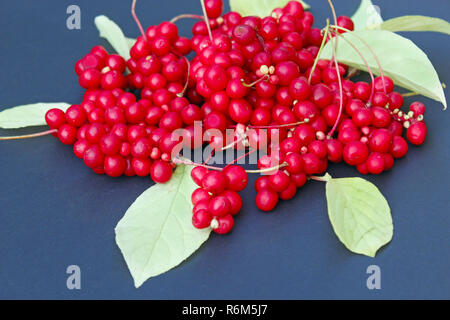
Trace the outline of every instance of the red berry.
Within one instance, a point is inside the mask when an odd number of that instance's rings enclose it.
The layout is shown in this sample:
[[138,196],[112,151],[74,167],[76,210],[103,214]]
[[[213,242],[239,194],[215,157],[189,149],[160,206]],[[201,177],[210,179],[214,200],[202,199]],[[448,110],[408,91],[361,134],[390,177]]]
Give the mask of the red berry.
[[269,178],[271,189],[277,192],[281,192],[285,190],[289,185],[290,180],[288,175],[282,171],[278,170],[277,172],[269,176]]
[[265,189],[270,189],[270,181],[269,176],[262,176],[258,178],[257,178],[255,182],[255,190],[258,192]]
[[192,218],[192,223],[195,228],[199,229],[203,229],[209,227],[212,219],[212,217],[208,211],[206,210],[201,209],[201,210],[194,211]]
[[131,162],[133,169],[138,177],[139,176],[143,177],[149,175],[150,172],[151,162],[149,159],[134,158],[133,157]]
[[172,166],[168,162],[160,160],[156,160],[152,165],[150,169],[150,174],[153,181],[157,183],[164,183],[168,181],[169,181],[172,175]]
[[106,156],[104,160],[104,170],[107,175],[113,177],[118,177],[122,175],[125,171],[127,167],[127,163],[125,159],[122,157],[118,155],[115,155],[111,156]]
[[414,116],[417,117],[419,115],[424,115],[425,113],[425,105],[423,103],[419,102],[414,102],[410,105],[409,110],[414,112]]
[[394,136],[393,138],[391,147],[390,152],[394,158],[401,158],[406,155],[406,154],[408,151],[408,145],[407,143],[402,137],[398,136]]
[[384,168],[384,158],[383,154],[376,152],[372,152],[367,159],[366,163],[369,173],[374,174],[379,174],[383,172]]
[[84,163],[89,167],[91,168],[95,168],[101,166],[103,166],[104,162],[104,155],[101,151],[99,146],[97,145],[93,145],[85,151],[83,159],[84,159]]
[[102,152],[106,155],[114,155],[119,153],[121,146],[122,143],[119,137],[118,137],[114,134],[110,133],[105,135],[104,135],[101,139],[99,144]]
[[58,137],[60,141],[64,144],[70,145],[74,144],[77,138],[77,129],[73,126],[66,124],[64,124],[59,127],[58,132]]
[[239,194],[235,191],[231,190],[227,190],[220,194],[220,196],[223,196],[228,199],[228,200],[230,204],[230,214],[235,215],[241,210],[242,206],[242,199]]
[[392,136],[388,129],[377,129],[375,130],[374,130],[370,137],[369,144],[370,149],[377,152],[381,153],[385,153],[389,151],[391,147],[392,141]]
[[205,176],[208,172],[208,169],[204,168],[206,167],[197,166],[191,170],[191,176],[193,180],[197,185],[201,187],[202,185],[202,181]]
[[65,113],[67,123],[76,127],[80,127],[87,122],[87,115],[84,109],[79,105],[73,105],[67,109],[66,114]]
[[256,204],[259,209],[263,211],[270,211],[274,209],[278,203],[279,197],[277,193],[271,190],[267,189],[263,189],[257,193],[256,200]]
[[369,151],[366,145],[363,143],[359,141],[353,141],[346,144],[343,151],[343,157],[346,163],[350,164],[351,165],[357,165],[362,163],[365,162],[368,156]]
[[202,186],[205,190],[214,194],[219,194],[223,192],[228,186],[228,182],[227,178],[223,172],[217,171],[212,171],[208,173],[207,173],[202,180]]
[[75,143],[73,148],[74,152],[75,155],[79,158],[83,159],[85,151],[92,145],[85,139],[81,139],[76,142]]
[[231,205],[227,197],[223,196],[216,196],[211,199],[209,203],[209,211],[213,217],[222,217],[227,215],[231,213]]
[[223,172],[228,179],[229,182],[228,187],[230,189],[237,192],[241,191],[245,189],[248,183],[248,176],[244,169],[240,166],[234,165],[233,165],[226,167],[223,171]]
[[45,116],[45,120],[48,126],[52,129],[57,129],[61,126],[66,122],[65,114],[62,110],[55,108],[53,108],[46,112]]
[[[337,19],[337,24],[338,26],[349,30],[352,31],[354,30],[354,24],[352,20],[352,19],[346,16],[339,16]],[[338,30],[339,33],[343,33],[346,31],[340,30]]]
[[218,227],[213,229],[217,234],[225,234],[229,233],[232,229],[234,225],[234,220],[231,214],[230,214],[223,217],[220,217],[216,219],[218,223]]
[[427,130],[427,128],[424,122],[420,121],[420,122],[413,123],[407,130],[407,134],[406,135],[409,142],[415,145],[419,145],[423,144],[426,138]]
[[280,198],[283,200],[288,200],[292,199],[295,195],[297,191],[297,187],[295,183],[291,181],[289,185],[285,190],[280,193]]

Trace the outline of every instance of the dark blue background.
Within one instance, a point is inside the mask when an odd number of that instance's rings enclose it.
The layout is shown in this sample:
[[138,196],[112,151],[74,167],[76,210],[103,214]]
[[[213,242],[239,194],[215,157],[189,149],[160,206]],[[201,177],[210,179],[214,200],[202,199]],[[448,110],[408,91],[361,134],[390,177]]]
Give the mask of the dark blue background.
[[[392,210],[395,230],[393,241],[374,259],[349,253],[337,239],[328,220],[323,183],[311,182],[291,201],[281,203],[274,214],[260,214],[254,204],[255,192],[251,186],[244,194],[245,204],[232,234],[226,237],[213,235],[201,249],[178,268],[151,280],[136,290],[121,254],[114,240],[114,227],[132,202],[151,185],[149,178],[111,178],[96,175],[74,156],[70,147],[63,146],[53,137],[0,143],[0,298],[72,299],[77,298],[212,299],[389,298],[450,298],[449,206],[448,193],[450,175],[448,168],[450,157],[448,128],[449,112],[442,112],[440,103],[420,97],[427,104],[428,141],[420,148],[412,147],[407,157],[397,162],[393,170],[380,176],[366,177],[379,187],[389,202]],[[81,1],[17,0],[0,2],[0,58],[2,69],[0,76],[0,109],[33,102],[79,102],[82,94],[73,71],[74,62],[88,52],[92,46],[101,43],[93,22],[95,15],[105,14],[119,24],[127,36],[136,36],[138,32],[129,12],[130,1]],[[449,19],[450,5],[449,0],[403,1],[375,1],[385,18],[409,14],[420,14]],[[138,11],[144,25],[155,24],[181,13],[200,13],[200,4],[194,0],[168,0],[164,1],[138,1]],[[448,36],[432,33],[408,33],[409,37],[426,52],[438,71],[442,81],[450,84],[449,57],[450,44]],[[372,264],[380,265],[382,274],[382,290],[369,291],[366,287],[366,268]],[[82,289],[70,291],[66,287],[66,267],[72,264],[80,265],[82,272]],[[70,31],[66,27],[66,7],[71,4],[80,5],[82,15],[82,29]],[[311,1],[317,24],[321,26],[330,13],[325,0]],[[329,172],[336,177],[357,176],[357,171],[342,164],[330,166]],[[360,1],[335,1],[338,13],[351,15]],[[1,135],[35,132],[39,127],[14,131],[0,130]],[[181,33],[189,35],[191,22],[181,22]]]

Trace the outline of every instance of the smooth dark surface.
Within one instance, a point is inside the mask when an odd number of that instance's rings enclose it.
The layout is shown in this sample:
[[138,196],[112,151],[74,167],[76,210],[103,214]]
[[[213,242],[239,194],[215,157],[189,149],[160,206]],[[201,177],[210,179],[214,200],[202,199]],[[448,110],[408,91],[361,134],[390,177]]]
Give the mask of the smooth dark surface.
[[[281,203],[274,214],[260,214],[254,204],[255,193],[251,185],[243,194],[245,205],[230,236],[212,236],[200,250],[179,267],[149,281],[136,290],[121,254],[114,240],[114,227],[135,198],[151,185],[149,178],[111,178],[96,175],[74,156],[71,149],[52,137],[0,143],[0,298],[82,299],[247,299],[362,298],[366,299],[419,298],[450,298],[449,203],[448,196],[449,182],[450,140],[448,132],[449,111],[443,112],[440,103],[421,97],[427,106],[428,141],[421,148],[412,147],[406,158],[396,162],[392,171],[367,178],[378,186],[390,203],[395,229],[393,241],[379,252],[375,259],[352,254],[337,240],[328,221],[323,183],[310,182],[293,200]],[[17,105],[35,102],[80,102],[82,93],[73,70],[74,63],[95,45],[103,43],[93,23],[95,15],[105,14],[119,24],[127,36],[136,36],[138,32],[129,12],[130,1],[31,1],[0,1],[0,58],[2,69],[0,76],[0,110]],[[449,19],[450,5],[449,0],[418,1],[404,0],[400,1],[376,1],[384,18],[410,14],[420,14]],[[144,25],[155,24],[181,13],[200,13],[200,4],[195,0],[138,1],[138,12]],[[407,33],[409,37],[426,52],[438,71],[443,82],[450,83],[448,55],[450,44],[448,35],[429,33]],[[373,263],[381,267],[383,289],[370,291],[366,287],[366,268]],[[82,274],[82,289],[69,291],[66,287],[66,267],[73,264],[80,265]],[[74,3],[81,7],[82,29],[70,31],[66,27],[66,7]],[[321,26],[330,13],[326,0],[312,1],[317,26]],[[336,177],[358,176],[356,169],[341,165],[330,165],[329,172]],[[339,14],[351,15],[358,6],[359,1],[334,1]],[[11,131],[0,130],[0,135],[13,135],[38,131],[43,127]],[[189,35],[191,21],[180,22],[181,34]]]

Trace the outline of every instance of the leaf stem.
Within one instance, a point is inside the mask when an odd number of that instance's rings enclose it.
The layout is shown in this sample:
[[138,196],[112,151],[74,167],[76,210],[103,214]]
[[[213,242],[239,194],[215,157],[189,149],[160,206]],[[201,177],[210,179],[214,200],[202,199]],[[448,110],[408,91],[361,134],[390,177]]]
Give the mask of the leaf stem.
[[47,131],[31,134],[18,136],[0,137],[0,140],[16,140],[25,139],[43,136],[55,133],[59,130],[55,129],[52,129]]
[[328,182],[332,180],[332,176],[330,174],[326,173],[325,175],[320,177],[321,176],[310,176],[309,179],[317,181],[326,182]]
[[144,39],[147,41],[147,38],[143,28],[135,12],[135,9],[137,0],[133,0],[132,5],[131,11],[133,18],[135,21]]

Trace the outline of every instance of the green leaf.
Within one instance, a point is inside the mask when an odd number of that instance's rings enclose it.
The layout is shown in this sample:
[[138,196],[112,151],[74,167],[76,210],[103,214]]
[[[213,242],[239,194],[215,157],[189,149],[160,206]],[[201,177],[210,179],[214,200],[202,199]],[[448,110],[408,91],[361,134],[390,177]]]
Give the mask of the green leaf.
[[427,31],[438,32],[450,35],[450,23],[442,19],[431,17],[416,15],[412,15],[410,16],[403,16],[387,20],[380,25],[381,29],[382,29],[394,32],[407,31],[420,31],[422,32]]
[[115,229],[117,243],[124,257],[133,278],[136,287],[140,286],[148,279],[163,273],[177,266],[196,251],[208,238],[211,231],[210,228],[199,230],[194,228],[192,224],[192,213],[191,194],[197,187],[190,177],[191,167],[179,165],[173,175],[170,181],[165,184],[158,184],[151,187],[138,197],[127,211],[124,217],[120,220]]
[[136,41],[136,39],[135,38],[131,38],[127,37],[126,40],[130,49],[132,48]]
[[104,15],[100,15],[95,18],[95,24],[100,33],[100,37],[104,38],[108,41],[118,54],[127,60],[130,58],[129,51],[129,46],[127,40],[124,35],[120,27],[114,22]]
[[379,248],[391,241],[393,234],[393,224],[389,206],[386,200],[376,186],[366,180],[359,178],[342,178],[338,179],[329,179],[326,185],[326,191],[328,211],[329,217],[333,228],[340,241],[351,251],[356,253],[374,257]]
[[366,29],[376,28],[377,25],[382,24],[383,20],[378,11],[379,11],[378,7],[373,5],[373,3],[369,0],[362,0],[360,5],[355,14],[351,17],[354,23],[354,30],[361,30]]
[[[229,0],[231,10],[239,13],[243,16],[254,16],[265,17],[271,15],[273,9],[278,8],[282,8],[291,0]],[[310,7],[306,2],[297,0],[302,4],[305,10],[309,9]]]
[[18,106],[4,110],[0,112],[0,128],[9,129],[13,129],[34,126],[39,126],[46,125],[45,119],[45,115],[47,111],[53,108],[57,108],[65,111],[72,105],[67,103],[62,102],[60,103],[40,103],[30,104]]
[[[354,35],[356,35],[363,39],[372,49],[377,56],[386,75],[392,78],[395,84],[440,102],[444,105],[444,110],[447,106],[447,104],[441,82],[435,69],[425,53],[410,40],[392,32],[384,30],[364,30],[353,32],[348,32],[342,35],[355,46],[366,59],[371,69],[375,74],[380,75],[377,63],[371,52],[363,42]],[[368,71],[360,56],[347,42],[341,39],[338,46],[337,59],[341,62],[350,66],[361,70]],[[323,59],[331,59],[332,55],[335,38],[328,42],[324,48],[321,57]]]

